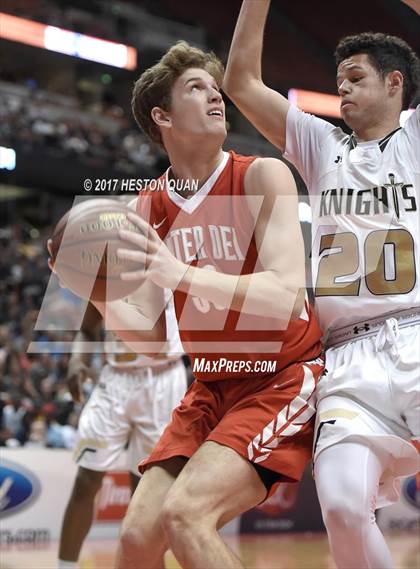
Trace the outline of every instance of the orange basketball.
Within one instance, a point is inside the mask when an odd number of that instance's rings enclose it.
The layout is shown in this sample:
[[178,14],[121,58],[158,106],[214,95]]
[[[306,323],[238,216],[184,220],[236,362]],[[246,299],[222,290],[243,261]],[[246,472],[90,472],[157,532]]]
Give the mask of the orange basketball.
[[122,298],[132,293],[138,288],[142,281],[121,281],[120,276],[121,272],[140,269],[139,263],[118,259],[117,254],[117,248],[137,249],[134,245],[120,239],[118,233],[119,229],[139,230],[127,219],[127,215],[131,210],[121,203],[110,199],[98,199],[87,200],[75,206],[62,217],[56,227],[52,236],[51,254],[55,272],[63,285],[82,298],[103,301],[109,301]]

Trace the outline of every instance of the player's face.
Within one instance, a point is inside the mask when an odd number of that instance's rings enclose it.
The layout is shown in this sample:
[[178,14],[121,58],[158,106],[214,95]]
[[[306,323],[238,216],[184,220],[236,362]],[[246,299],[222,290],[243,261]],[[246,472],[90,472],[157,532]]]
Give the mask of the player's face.
[[337,72],[337,82],[338,92],[341,99],[341,115],[346,124],[356,132],[372,124],[380,122],[383,118],[388,94],[386,90],[385,82],[378,72],[369,61],[367,54],[356,54],[342,61],[338,67]]
[[172,98],[170,115],[172,127],[175,133],[191,135],[204,135],[208,136],[215,135],[223,141],[226,136],[225,107],[219,88],[214,77],[204,70],[199,68],[189,68],[176,81],[172,89]]

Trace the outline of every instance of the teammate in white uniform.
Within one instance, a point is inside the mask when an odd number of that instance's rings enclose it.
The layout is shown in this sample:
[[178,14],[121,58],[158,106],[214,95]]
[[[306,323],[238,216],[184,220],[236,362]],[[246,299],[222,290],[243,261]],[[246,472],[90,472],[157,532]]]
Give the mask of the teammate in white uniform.
[[[407,44],[400,39],[382,34],[362,34],[343,39],[337,49],[337,81],[343,119],[354,132],[350,136],[327,122],[292,107],[284,97],[264,85],[261,76],[261,61],[264,26],[270,2],[244,0],[232,44],[224,86],[230,97],[261,132],[285,153],[285,157],[295,164],[308,187],[313,214],[312,265],[316,304],[327,347],[326,373],[318,388],[318,424],[314,455],[316,484],[334,558],[339,568],[390,568],[393,563],[385,541],[375,522],[375,509],[398,498],[398,477],[414,473],[419,468],[418,453],[410,440],[420,440],[420,301],[419,293],[420,187],[420,107],[411,115],[403,128],[398,127],[401,110],[408,107],[419,86],[419,60]],[[420,2],[408,2],[418,12]]]
[[[105,343],[107,364],[102,369],[97,383],[80,417],[77,442],[74,453],[74,457],[79,467],[70,499],[66,509],[61,533],[58,569],[76,567],[81,547],[92,523],[95,497],[101,485],[104,474],[115,467],[127,445],[127,467],[130,473],[132,491],[136,487],[138,479],[137,464],[149,455],[170,420],[172,411],[179,403],[185,393],[187,385],[186,369],[181,357],[182,350],[172,302],[165,311],[169,346],[165,357],[153,358],[129,351],[124,344],[108,332]],[[98,339],[102,318],[93,306],[89,304],[80,330],[76,336],[69,368],[69,382],[73,396],[76,400],[80,400],[80,384],[88,375],[87,361],[78,351],[79,342]]]

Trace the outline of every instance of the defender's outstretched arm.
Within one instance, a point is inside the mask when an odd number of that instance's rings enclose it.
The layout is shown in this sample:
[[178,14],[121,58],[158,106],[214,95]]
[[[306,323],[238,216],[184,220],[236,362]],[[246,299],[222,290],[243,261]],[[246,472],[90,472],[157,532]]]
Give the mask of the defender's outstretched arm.
[[286,117],[290,105],[287,99],[263,83],[261,71],[261,64],[264,28],[271,0],[244,0],[238,19],[232,41],[223,86],[224,90],[241,111],[259,131],[277,147],[284,151],[286,131]]

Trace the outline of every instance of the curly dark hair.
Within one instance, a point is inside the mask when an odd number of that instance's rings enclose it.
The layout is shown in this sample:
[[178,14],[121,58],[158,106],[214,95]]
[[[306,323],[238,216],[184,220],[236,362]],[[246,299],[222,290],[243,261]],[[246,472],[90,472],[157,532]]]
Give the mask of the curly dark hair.
[[366,54],[370,62],[383,78],[388,73],[392,71],[397,70],[401,72],[404,78],[403,87],[403,109],[408,108],[418,92],[420,83],[420,64],[419,59],[416,54],[405,41],[400,38],[382,33],[365,32],[355,35],[353,35],[342,38],[337,46],[335,53],[335,58],[337,66],[344,60],[353,55],[360,54]]

